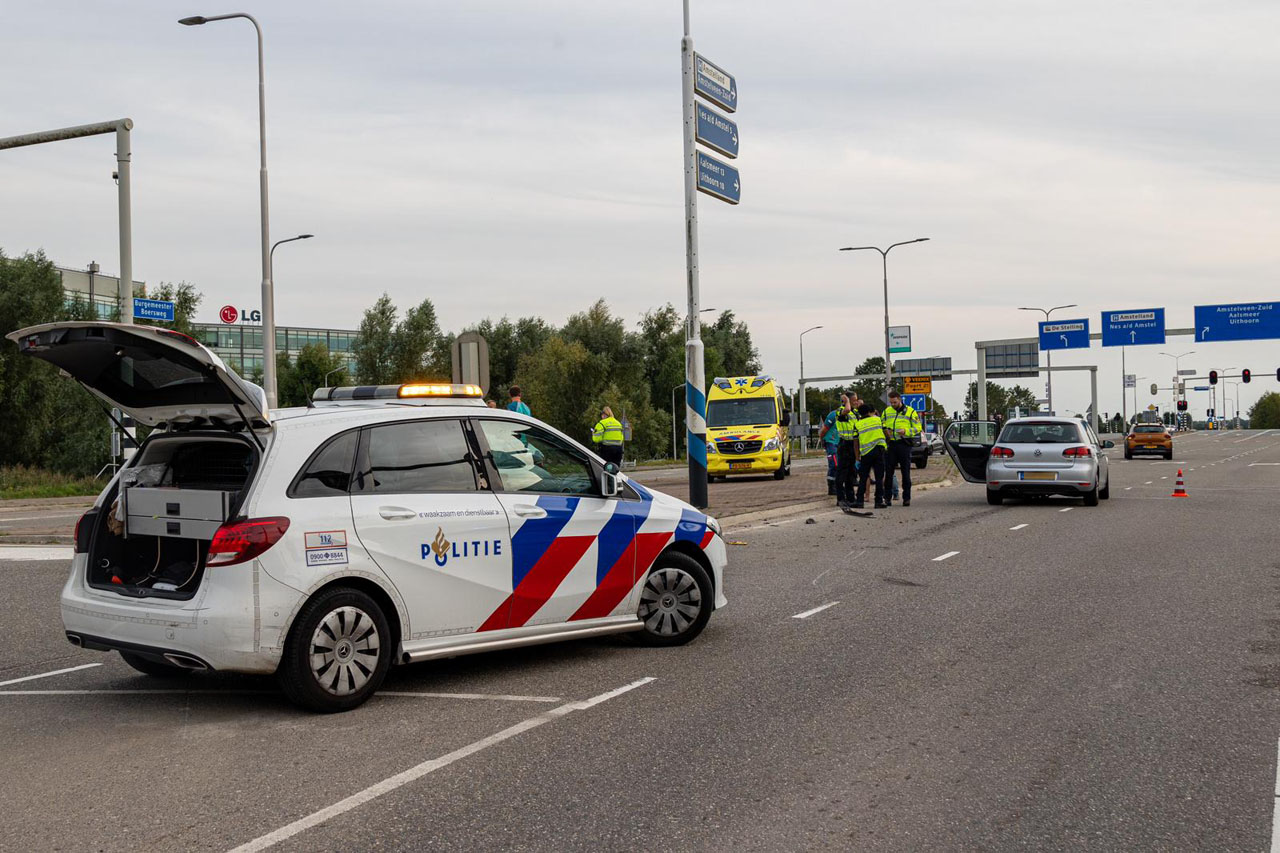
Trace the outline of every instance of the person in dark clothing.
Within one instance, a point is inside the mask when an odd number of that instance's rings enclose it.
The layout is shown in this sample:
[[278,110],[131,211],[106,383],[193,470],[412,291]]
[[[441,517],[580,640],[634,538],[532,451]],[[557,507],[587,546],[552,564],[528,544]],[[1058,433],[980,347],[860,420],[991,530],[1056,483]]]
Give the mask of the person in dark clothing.
[[850,508],[855,500],[858,463],[858,439],[855,419],[847,400],[837,412],[834,424],[840,438],[836,453],[837,458],[835,488],[837,506],[841,508]]
[[853,508],[863,508],[868,482],[873,472],[876,476],[874,492],[875,508],[885,508],[885,488],[888,484],[885,467],[885,456],[887,444],[882,422],[870,404],[864,403],[858,408],[859,418],[855,423],[859,445],[860,465],[860,473],[856,498]]

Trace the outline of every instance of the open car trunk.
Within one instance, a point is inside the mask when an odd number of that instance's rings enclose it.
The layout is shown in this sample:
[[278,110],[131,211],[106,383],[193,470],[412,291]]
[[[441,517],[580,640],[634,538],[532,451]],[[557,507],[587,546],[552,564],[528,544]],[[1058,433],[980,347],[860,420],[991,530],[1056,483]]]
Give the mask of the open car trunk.
[[182,432],[157,434],[146,441],[131,466],[124,469],[101,507],[87,516],[81,525],[79,547],[88,553],[87,583],[92,587],[140,597],[191,599],[199,588],[211,539],[222,522],[237,515],[260,461],[258,446],[245,436],[224,432]]

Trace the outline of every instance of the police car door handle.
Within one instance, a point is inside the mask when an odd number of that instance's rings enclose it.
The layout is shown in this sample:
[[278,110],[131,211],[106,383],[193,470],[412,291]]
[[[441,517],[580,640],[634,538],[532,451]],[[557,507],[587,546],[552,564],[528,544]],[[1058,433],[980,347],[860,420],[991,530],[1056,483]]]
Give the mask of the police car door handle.
[[534,505],[516,505],[513,510],[516,515],[526,518],[545,518],[547,514],[546,510],[541,507]]
[[413,510],[401,507],[389,506],[379,507],[379,515],[386,520],[397,520],[412,519],[417,517],[417,512]]

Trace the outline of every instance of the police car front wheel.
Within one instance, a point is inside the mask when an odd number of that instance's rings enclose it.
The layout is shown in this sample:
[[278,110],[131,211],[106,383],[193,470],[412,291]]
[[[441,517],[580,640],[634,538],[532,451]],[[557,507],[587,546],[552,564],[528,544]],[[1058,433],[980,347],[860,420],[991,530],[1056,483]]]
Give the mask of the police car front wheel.
[[672,553],[663,556],[649,574],[641,591],[638,615],[645,627],[635,635],[640,642],[654,646],[674,646],[689,642],[701,632],[710,617],[713,599],[712,585],[706,571],[697,561],[683,554]]
[[332,712],[349,710],[361,704],[378,689],[390,665],[391,635],[385,615],[374,600],[359,590],[338,587],[323,591],[304,606],[291,629],[278,674],[282,689],[293,702],[310,710]]

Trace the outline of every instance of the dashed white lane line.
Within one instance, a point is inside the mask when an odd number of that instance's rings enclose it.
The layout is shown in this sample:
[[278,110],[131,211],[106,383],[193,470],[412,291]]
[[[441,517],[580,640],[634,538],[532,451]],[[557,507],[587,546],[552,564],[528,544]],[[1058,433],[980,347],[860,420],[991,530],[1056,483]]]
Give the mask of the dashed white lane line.
[[1060,509],[1059,512],[1066,512],[1070,511],[1075,508],[1073,507],[1067,507]]
[[1153,484],[1153,481],[1147,481],[1142,484],[1144,485],[1149,485]]
[[73,550],[70,546],[54,547],[24,546],[0,546],[0,561],[34,561],[67,560],[73,558]]
[[1161,479],[1163,480],[1167,480],[1168,478],[1168,476],[1162,476]]
[[[204,695],[214,696],[267,695],[273,691],[259,690],[237,690],[158,688],[154,689],[60,689],[38,690],[0,690],[0,697],[11,696],[73,696],[96,695]],[[564,701],[559,697],[427,692],[379,691],[374,697],[393,698],[431,698],[465,700],[488,700],[514,702],[545,703],[549,704]]]
[[100,662],[81,665],[57,670],[0,682],[0,687],[29,681],[71,672],[102,666]]
[[955,551],[950,551],[932,559],[932,561],[937,562],[945,561],[950,558],[959,554],[961,552]]
[[798,619],[805,619],[818,613],[837,605],[840,601],[833,601],[795,615],[791,618]]
[[646,677],[583,701],[566,703],[515,724],[494,734],[434,759],[430,759],[362,790],[329,806],[234,848],[233,853],[257,853],[360,806],[474,754],[576,711],[585,710],[654,681],[654,677]]
[[1272,462],[1256,462],[1254,463],[1250,463],[1248,467],[1269,466],[1280,466],[1280,463]]
[[1127,491],[1132,489],[1132,487],[1126,487],[1123,489]]
[[1008,528],[1012,531],[1020,530],[1029,526],[1027,523],[1024,523]]

